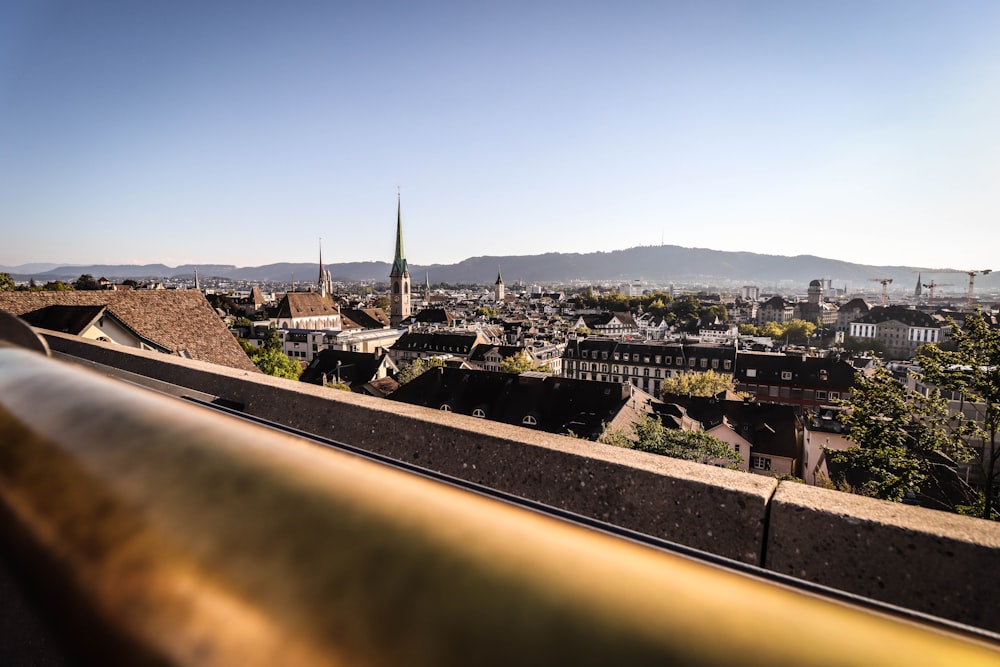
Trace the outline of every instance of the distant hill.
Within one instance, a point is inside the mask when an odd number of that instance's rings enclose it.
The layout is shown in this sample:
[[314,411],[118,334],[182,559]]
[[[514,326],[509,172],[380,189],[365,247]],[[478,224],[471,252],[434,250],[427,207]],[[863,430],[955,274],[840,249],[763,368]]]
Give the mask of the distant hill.
[[[567,283],[571,281],[606,282],[624,282],[634,280],[664,284],[670,282],[738,282],[761,285],[784,283],[801,286],[803,291],[811,279],[829,278],[837,288],[847,285],[856,290],[875,278],[893,278],[892,290],[912,291],[916,284],[918,267],[865,265],[807,255],[793,257],[662,245],[592,253],[553,253],[523,256],[485,256],[468,258],[456,264],[410,265],[414,283],[422,283],[426,273],[432,282],[493,284],[499,267],[508,283],[522,280],[529,283]],[[39,281],[75,279],[83,274],[116,279],[183,278],[194,277],[195,265],[171,267],[161,264],[145,265],[44,266],[44,271],[27,271],[18,266],[9,271],[17,280],[32,277]],[[316,263],[279,263],[256,267],[236,267],[232,265],[196,265],[201,277],[221,277],[245,281],[314,281],[319,270]],[[327,266],[334,278],[340,280],[388,280],[390,263],[371,261],[331,264]],[[961,291],[965,278],[954,274],[946,280],[953,284],[951,291]],[[985,286],[1000,285],[995,274],[977,278]],[[923,273],[933,275],[940,283],[945,280],[924,267]],[[931,279],[924,275],[924,283]]]

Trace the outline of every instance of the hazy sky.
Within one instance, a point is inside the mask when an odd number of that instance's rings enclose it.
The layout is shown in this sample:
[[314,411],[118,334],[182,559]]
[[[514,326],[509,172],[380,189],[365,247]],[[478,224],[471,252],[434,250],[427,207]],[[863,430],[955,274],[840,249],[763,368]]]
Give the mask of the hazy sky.
[[318,236],[327,261],[392,260],[397,185],[401,187],[406,252],[413,264],[448,263],[479,255],[587,252],[661,243],[786,255],[809,254],[873,264],[996,269],[1000,204],[1000,1],[603,2],[240,2],[4,0],[0,13],[0,266],[34,262],[99,263],[226,263],[244,266],[315,259]]

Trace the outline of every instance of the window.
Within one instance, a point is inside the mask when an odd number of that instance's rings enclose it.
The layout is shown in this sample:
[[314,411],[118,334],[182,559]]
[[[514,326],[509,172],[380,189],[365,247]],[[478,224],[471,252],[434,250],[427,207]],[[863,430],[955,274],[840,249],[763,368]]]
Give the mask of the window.
[[714,359],[711,361],[711,365],[712,369],[718,369],[719,365],[719,361],[718,359]]
[[531,426],[537,425],[537,419],[532,415],[526,415],[522,420],[522,424],[526,425]]
[[655,372],[655,377],[659,378],[662,377],[662,373],[661,369],[656,369]]
[[832,392],[829,392],[829,399],[832,400],[839,400],[840,396],[839,392],[830,391]]
[[485,418],[486,414],[484,410],[480,408],[477,408],[473,410],[472,416],[478,418]]
[[702,369],[707,368],[708,364],[708,359],[703,357],[700,361],[700,365]]
[[792,379],[792,375],[791,371],[782,371],[781,374],[781,379],[784,380],[790,380]]
[[748,368],[746,371],[746,376],[749,378],[754,378],[757,376],[756,369],[754,368]]
[[816,391],[816,399],[819,400],[826,400],[827,398],[827,392],[825,391]]
[[629,361],[630,359],[630,355],[629,353],[625,353],[622,355],[624,361]]
[[827,381],[828,379],[828,371],[824,369],[819,371],[819,379],[822,381]]
[[661,364],[662,360],[661,356],[660,355],[656,355],[655,358],[655,363],[657,364]]
[[688,365],[693,368],[695,365],[697,360],[696,359],[692,357],[693,358],[689,359],[689,363]]
[[724,369],[726,370],[730,370],[732,366],[732,361],[730,360],[725,360],[724,363]]
[[751,466],[753,469],[770,471],[772,462],[769,457],[757,456],[751,456]]
[[445,403],[440,406],[440,410],[445,411],[451,412],[452,410],[451,406]]
[[770,386],[769,391],[770,396],[773,397],[779,397],[780,387],[776,386]]
[[620,356],[618,352],[614,353],[613,357],[615,361],[619,360]]

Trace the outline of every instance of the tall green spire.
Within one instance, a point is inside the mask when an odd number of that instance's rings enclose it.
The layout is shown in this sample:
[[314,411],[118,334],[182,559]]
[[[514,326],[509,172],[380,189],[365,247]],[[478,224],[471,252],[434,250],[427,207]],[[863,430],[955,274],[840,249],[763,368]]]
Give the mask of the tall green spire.
[[390,277],[408,275],[408,268],[403,247],[401,214],[401,200],[399,192],[397,192],[397,224],[396,237],[395,254]]

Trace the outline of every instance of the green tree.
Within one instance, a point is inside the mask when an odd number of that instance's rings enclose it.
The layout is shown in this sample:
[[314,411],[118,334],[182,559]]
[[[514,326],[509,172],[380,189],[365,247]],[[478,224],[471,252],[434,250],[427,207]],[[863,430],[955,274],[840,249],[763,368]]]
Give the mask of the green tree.
[[526,350],[522,350],[517,353],[503,359],[500,364],[500,370],[504,372],[521,374],[528,371],[536,371],[540,372],[551,373],[551,368],[547,365],[539,365],[535,364]]
[[748,323],[739,324],[738,331],[739,334],[745,336],[754,336],[758,335],[758,330],[756,326]]
[[90,274],[83,274],[73,283],[73,287],[78,290],[93,291],[101,289],[100,285],[96,279]]
[[15,283],[11,276],[8,273],[4,272],[0,274],[0,291],[14,291],[15,287]]
[[950,436],[947,426],[947,411],[945,401],[936,393],[926,396],[908,390],[884,367],[878,367],[871,376],[857,374],[853,391],[841,404],[849,408],[838,417],[849,429],[848,438],[858,444],[843,451],[827,450],[826,455],[832,461],[845,465],[865,479],[855,488],[859,494],[900,502],[910,491],[918,493],[927,488],[931,470],[930,456],[938,450],[961,460],[965,453]]
[[50,291],[69,291],[74,290],[73,286],[64,282],[60,280],[50,281],[43,286],[43,290]]
[[620,431],[606,432],[599,440],[604,443],[681,459],[721,466],[738,470],[743,460],[729,445],[709,434],[702,431],[684,431],[665,427],[659,418],[649,415],[643,415],[635,424],[635,438],[631,438]]
[[408,383],[423,373],[431,368],[444,366],[444,360],[438,357],[434,356],[425,358],[418,358],[402,365],[400,370],[396,377],[396,381],[401,385]]
[[494,308],[482,306],[483,307],[478,307],[475,311],[475,315],[478,317],[495,317],[498,315],[498,311]]
[[302,371],[301,365],[291,359],[278,348],[270,347],[266,344],[262,347],[257,347],[244,340],[239,340],[240,344],[252,362],[264,373],[272,376],[295,380],[299,378]]
[[793,319],[786,323],[783,328],[783,334],[790,343],[806,344],[816,329],[816,324],[802,319]]
[[686,373],[666,379],[661,383],[661,396],[668,394],[699,396],[713,396],[723,391],[735,392],[735,382],[732,376],[718,373],[713,370],[709,370],[704,372]]
[[391,307],[391,303],[390,299],[388,295],[379,295],[374,298],[373,307],[380,309],[387,313],[389,312]]
[[[922,379],[928,384],[946,392],[953,392],[960,396],[959,411],[953,416],[958,425],[957,431],[967,444],[971,460],[978,470],[982,488],[981,497],[972,504],[974,512],[982,518],[997,519],[997,499],[1000,483],[1000,453],[997,446],[997,433],[1000,428],[1000,330],[990,326],[980,311],[966,316],[963,326],[950,322],[951,343],[947,350],[938,345],[930,344],[920,347],[914,359],[921,369]],[[966,407],[972,408],[973,417],[966,415]]]
[[776,340],[784,337],[784,328],[776,322],[770,321],[758,328],[759,335],[769,337]]

